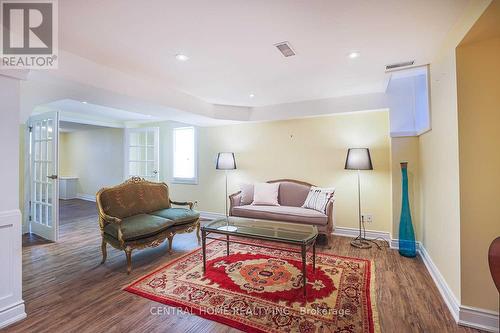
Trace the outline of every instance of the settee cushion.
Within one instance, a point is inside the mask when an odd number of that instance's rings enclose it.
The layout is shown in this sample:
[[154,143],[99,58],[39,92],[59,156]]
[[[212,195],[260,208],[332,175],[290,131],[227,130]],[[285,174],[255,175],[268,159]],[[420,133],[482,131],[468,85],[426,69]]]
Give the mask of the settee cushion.
[[192,222],[200,217],[200,213],[193,210],[182,208],[170,208],[166,209],[163,209],[151,212],[150,214],[154,216],[161,217],[173,221],[175,225],[177,225]]
[[[139,214],[134,216],[128,217],[122,220],[121,228],[124,240],[129,241],[148,237],[160,232],[175,224],[173,221],[153,215],[143,214]],[[118,225],[114,223],[109,223],[104,228],[104,232],[118,240]]]
[[259,219],[274,220],[286,222],[294,222],[306,224],[321,225],[326,225],[328,221],[327,215],[317,211],[310,209],[300,207],[286,206],[263,206],[245,205],[243,206],[237,206],[232,208],[232,215],[242,217]]
[[285,206],[301,207],[304,203],[306,199],[310,189],[309,185],[288,181],[280,181],[279,191],[279,195],[278,197],[280,205]]

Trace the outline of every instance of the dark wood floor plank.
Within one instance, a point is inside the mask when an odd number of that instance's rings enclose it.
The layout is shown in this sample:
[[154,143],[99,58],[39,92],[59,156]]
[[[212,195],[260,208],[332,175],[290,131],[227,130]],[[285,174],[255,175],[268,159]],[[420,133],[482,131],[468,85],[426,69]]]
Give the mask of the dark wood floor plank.
[[[195,234],[176,235],[174,239],[174,255],[167,255],[167,245],[163,244],[157,248],[133,252],[133,272],[127,276],[124,253],[108,247],[108,260],[101,266],[100,240],[95,203],[79,200],[61,200],[61,213],[60,242],[56,244],[47,242],[33,235],[23,235],[23,294],[28,315],[27,319],[3,330],[9,332],[194,332],[216,332],[233,333],[239,330],[189,314],[151,315],[151,309],[162,304],[125,292],[120,289],[143,275],[196,248],[197,244]],[[458,326],[452,318],[424,264],[420,258],[412,259],[401,257],[396,250],[374,248],[367,250],[356,249],[349,245],[350,238],[334,237],[334,244],[330,251],[319,247],[318,252],[328,252],[340,255],[372,259],[375,263],[376,290],[379,319],[382,332],[480,332],[473,329]]]

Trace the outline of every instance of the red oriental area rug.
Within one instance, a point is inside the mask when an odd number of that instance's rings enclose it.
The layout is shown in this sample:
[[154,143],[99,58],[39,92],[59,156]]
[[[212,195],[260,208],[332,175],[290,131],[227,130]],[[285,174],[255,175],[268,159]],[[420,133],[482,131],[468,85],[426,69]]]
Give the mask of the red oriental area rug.
[[249,332],[318,332],[371,333],[380,331],[378,323],[374,293],[374,279],[373,264],[369,260],[317,253],[315,272],[310,261],[312,256],[308,255],[307,278],[307,297],[303,296],[300,254],[278,249],[271,250],[248,244],[230,244],[230,255],[226,256],[226,243],[214,241],[207,245],[207,270],[204,276],[202,268],[202,251],[198,249],[179,258],[125,287],[127,291],[173,307],[177,307],[187,312]]

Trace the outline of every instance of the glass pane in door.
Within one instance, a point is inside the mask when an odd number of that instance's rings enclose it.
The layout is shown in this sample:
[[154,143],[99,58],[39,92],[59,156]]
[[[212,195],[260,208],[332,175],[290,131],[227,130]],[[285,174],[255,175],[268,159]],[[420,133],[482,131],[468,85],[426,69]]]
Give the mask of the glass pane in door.
[[159,154],[158,139],[159,132],[158,128],[138,128],[136,129],[128,129],[127,132],[128,146],[126,150],[128,154],[126,167],[127,173],[127,178],[134,176],[137,176],[152,181],[159,181],[158,166],[158,158]]

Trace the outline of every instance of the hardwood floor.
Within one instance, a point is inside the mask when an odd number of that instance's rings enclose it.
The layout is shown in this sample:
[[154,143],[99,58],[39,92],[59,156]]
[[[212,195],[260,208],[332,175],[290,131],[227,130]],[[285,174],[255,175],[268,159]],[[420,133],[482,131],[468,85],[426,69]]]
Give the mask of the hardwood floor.
[[[61,216],[64,220],[60,228],[61,241],[56,244],[47,242],[35,236],[23,235],[23,297],[26,304],[28,319],[2,330],[6,332],[239,332],[230,327],[187,314],[175,315],[151,315],[152,307],[163,305],[121,290],[126,285],[150,271],[197,247],[196,236],[192,234],[177,235],[174,239],[174,255],[168,255],[166,243],[157,248],[133,252],[133,269],[131,275],[126,275],[126,261],[124,253],[108,247],[108,260],[101,266],[100,239],[95,204],[77,200],[61,204]],[[410,259],[399,256],[398,252],[387,248],[364,250],[354,248],[349,245],[350,238],[334,237],[334,246],[329,252],[341,255],[371,259],[375,261],[377,303],[381,332],[480,332],[456,325],[420,258]],[[320,247],[318,252],[328,252]]]
[[60,209],[59,210],[59,222],[61,226],[68,223],[78,222],[82,219],[90,219],[95,218],[96,214],[96,203],[89,201],[82,200],[78,199],[69,199],[67,200],[59,200]]

